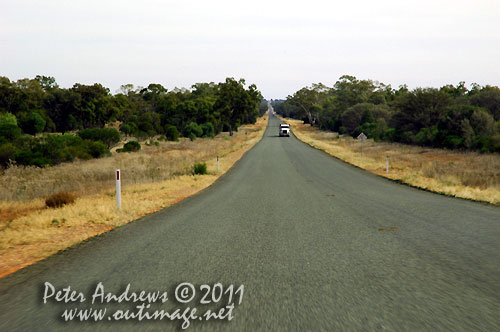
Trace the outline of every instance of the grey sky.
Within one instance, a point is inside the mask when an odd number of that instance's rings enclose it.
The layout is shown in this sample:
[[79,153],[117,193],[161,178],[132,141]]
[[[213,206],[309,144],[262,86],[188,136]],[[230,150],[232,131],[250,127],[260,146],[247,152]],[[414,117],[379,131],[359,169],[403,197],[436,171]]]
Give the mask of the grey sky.
[[350,74],[362,79],[373,79],[396,87],[406,83],[412,88],[455,84],[459,82],[500,85],[500,0],[463,1],[459,0],[412,0],[290,1],[258,0],[239,2],[235,0],[183,1],[136,0],[132,1],[85,0],[57,1],[0,0],[0,75],[15,80],[40,74],[55,77],[61,87],[70,87],[76,82],[84,84],[101,83],[115,92],[121,84],[145,85],[158,82],[169,89],[176,87],[188,87],[197,82],[223,81],[226,77],[245,78],[248,83],[255,83],[266,98],[283,98],[304,86],[319,82],[332,86],[341,75]]

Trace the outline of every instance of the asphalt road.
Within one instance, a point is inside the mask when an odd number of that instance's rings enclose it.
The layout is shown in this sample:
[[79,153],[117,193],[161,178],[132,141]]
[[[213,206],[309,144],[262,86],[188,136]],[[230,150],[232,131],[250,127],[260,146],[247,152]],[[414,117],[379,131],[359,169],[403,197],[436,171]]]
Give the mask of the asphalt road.
[[[150,308],[185,308],[175,301],[175,287],[181,282],[191,282],[199,290],[202,284],[245,285],[240,304],[233,308],[231,321],[193,321],[188,330],[280,331],[500,331],[500,208],[433,194],[396,184],[345,164],[295,139],[277,137],[279,120],[272,116],[264,138],[210,188],[176,205],[93,239],[0,280],[0,331],[109,330],[155,331],[180,330],[182,321],[138,321],[64,322],[60,317],[64,310],[79,307],[107,308],[108,317],[117,310],[138,310],[135,303],[126,302],[92,306],[91,297],[100,281],[106,290],[119,295],[130,282],[130,291],[167,291],[168,301],[162,305],[155,304]],[[78,304],[56,302],[53,296],[43,305],[44,282],[51,282],[58,290],[68,286],[84,293],[86,301]],[[201,297],[197,296],[187,305],[198,308],[198,313],[217,306],[199,304]]]

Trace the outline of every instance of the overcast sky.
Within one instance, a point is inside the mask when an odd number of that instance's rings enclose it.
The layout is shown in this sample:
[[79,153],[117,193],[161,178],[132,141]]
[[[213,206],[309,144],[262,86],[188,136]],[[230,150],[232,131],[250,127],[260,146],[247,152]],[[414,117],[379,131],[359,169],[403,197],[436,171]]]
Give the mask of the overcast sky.
[[283,98],[301,88],[319,82],[332,86],[342,74],[354,75],[359,79],[372,79],[397,87],[404,83],[411,87],[436,87],[459,82],[500,85],[500,0],[353,0],[339,1],[213,0],[197,1],[123,0],[119,1],[97,0],[0,0],[0,76],[6,76],[12,80],[40,75],[54,76],[61,87],[70,87],[76,82],[84,84],[101,83],[114,93],[123,84],[145,85],[158,82],[170,90],[176,87],[188,87],[197,82],[223,81],[226,77],[245,78],[248,83],[255,83],[266,98]]

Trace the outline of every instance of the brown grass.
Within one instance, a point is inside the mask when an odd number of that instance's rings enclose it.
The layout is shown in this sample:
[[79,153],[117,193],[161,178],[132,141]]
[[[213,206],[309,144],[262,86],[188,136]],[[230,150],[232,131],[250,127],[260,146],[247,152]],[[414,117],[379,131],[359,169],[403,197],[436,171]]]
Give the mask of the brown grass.
[[50,195],[45,201],[45,205],[49,208],[58,208],[63,206],[67,204],[71,204],[75,202],[75,197],[76,196],[71,193],[67,192],[61,192]]
[[[347,162],[382,176],[424,189],[452,196],[487,202],[493,204],[500,204],[500,156],[496,154],[481,154],[474,152],[463,152],[440,149],[425,148],[394,143],[381,142],[377,143],[372,140],[365,141],[361,155],[361,143],[351,137],[340,137],[335,133],[323,131],[305,124],[298,120],[286,119],[291,124],[293,132],[299,139],[336,157]],[[386,156],[389,156],[389,174],[386,173]]]
[[[86,239],[176,203],[212,184],[218,177],[224,173],[254,145],[262,138],[267,122],[267,115],[254,125],[243,126],[231,138],[225,132],[212,139],[182,140],[178,142],[161,142],[160,146],[144,146],[140,152],[130,153],[113,153],[112,157],[94,160],[76,162],[43,169],[14,167],[5,171],[0,180],[0,277]],[[54,209],[46,209],[43,198],[55,192],[73,192],[79,197],[74,203]],[[116,207],[114,170],[120,167],[122,175],[122,210],[118,211]],[[192,165],[201,161],[207,163],[208,175],[191,175]],[[216,168],[216,156],[220,155],[220,172]]]

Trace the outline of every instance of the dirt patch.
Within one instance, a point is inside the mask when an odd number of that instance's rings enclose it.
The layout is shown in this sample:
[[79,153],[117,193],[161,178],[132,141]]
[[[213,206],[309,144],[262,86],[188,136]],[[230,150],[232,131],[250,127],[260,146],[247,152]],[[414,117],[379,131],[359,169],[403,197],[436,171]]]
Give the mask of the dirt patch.
[[58,234],[44,241],[40,241],[27,244],[23,244],[4,249],[0,249],[0,277],[10,274],[28,265],[30,265],[48,256],[57,252],[61,249],[82,241],[90,237],[98,235],[115,228],[107,225],[93,224],[84,225],[71,227],[62,227],[58,229]]

